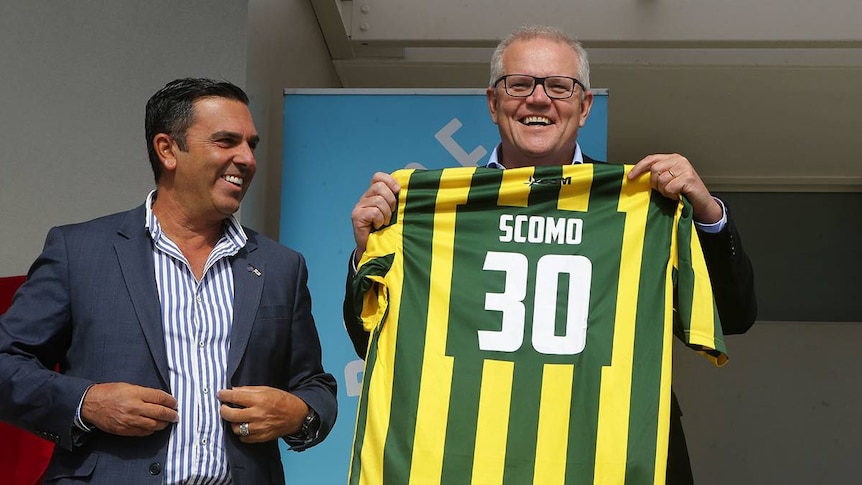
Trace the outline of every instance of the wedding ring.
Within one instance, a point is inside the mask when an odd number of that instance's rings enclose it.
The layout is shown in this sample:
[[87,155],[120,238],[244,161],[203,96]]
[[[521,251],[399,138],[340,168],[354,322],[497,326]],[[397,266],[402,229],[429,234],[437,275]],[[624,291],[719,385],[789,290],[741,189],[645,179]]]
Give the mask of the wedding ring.
[[249,435],[249,423],[245,422],[244,422],[239,425],[239,435],[243,437],[245,437]]
[[670,174],[672,178],[675,178],[676,177],[674,173],[669,169],[668,168],[668,173]]

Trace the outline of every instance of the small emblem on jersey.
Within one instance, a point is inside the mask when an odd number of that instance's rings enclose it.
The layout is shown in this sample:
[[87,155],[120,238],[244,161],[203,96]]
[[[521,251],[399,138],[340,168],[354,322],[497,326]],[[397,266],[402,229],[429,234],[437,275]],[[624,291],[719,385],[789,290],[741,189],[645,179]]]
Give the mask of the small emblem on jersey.
[[538,179],[531,176],[525,184],[532,186],[535,185],[571,185],[572,182],[571,177],[566,177],[543,179]]

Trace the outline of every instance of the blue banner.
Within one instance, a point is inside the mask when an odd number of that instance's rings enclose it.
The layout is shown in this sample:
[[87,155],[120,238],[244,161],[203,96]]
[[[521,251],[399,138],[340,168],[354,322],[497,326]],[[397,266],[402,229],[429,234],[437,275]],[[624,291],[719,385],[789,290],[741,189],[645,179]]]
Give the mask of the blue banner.
[[[491,122],[484,89],[436,89],[416,90],[394,89],[298,89],[285,91],[280,242],[303,253],[309,266],[309,286],[313,301],[313,311],[322,343],[324,368],[338,379],[339,416],[331,435],[322,444],[301,453],[288,452],[282,442],[286,480],[291,485],[313,483],[331,484],[346,483],[355,419],[364,363],[356,355],[344,329],[341,310],[347,266],[354,247],[350,216],[353,207],[367,188],[374,171],[390,172],[403,167],[434,168],[484,165],[499,140],[498,128]],[[579,131],[579,142],[584,153],[597,160],[607,160],[607,90],[597,89],[588,123]]]

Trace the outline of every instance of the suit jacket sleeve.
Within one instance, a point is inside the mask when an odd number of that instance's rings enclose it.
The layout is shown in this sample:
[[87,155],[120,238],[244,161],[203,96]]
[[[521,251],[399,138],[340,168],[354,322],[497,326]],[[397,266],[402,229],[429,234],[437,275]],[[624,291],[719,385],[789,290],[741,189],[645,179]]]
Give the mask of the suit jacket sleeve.
[[713,293],[721,322],[722,330],[725,335],[745,333],[753,324],[757,315],[757,306],[754,285],[753,269],[749,258],[743,248],[742,241],[731,216],[730,209],[727,208],[727,224],[720,232],[713,234],[698,232],[712,286]]
[[0,398],[0,419],[32,432],[69,450],[76,444],[73,434],[75,410],[85,390],[93,382],[79,377],[57,373],[54,369],[57,364],[64,368],[64,355],[72,334],[72,313],[68,272],[69,253],[63,231],[54,227],[49,233],[42,253],[30,268],[27,279],[16,294],[11,307],[0,319],[0,379],[5,389]]

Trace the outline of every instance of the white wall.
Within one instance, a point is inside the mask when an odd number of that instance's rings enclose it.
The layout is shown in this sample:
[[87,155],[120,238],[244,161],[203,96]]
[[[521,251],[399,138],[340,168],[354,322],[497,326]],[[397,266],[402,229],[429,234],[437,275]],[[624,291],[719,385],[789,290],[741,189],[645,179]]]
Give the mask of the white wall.
[[23,275],[40,251],[48,229],[53,225],[76,222],[140,205],[154,184],[144,138],[144,107],[148,98],[168,81],[185,76],[221,77],[244,86],[246,73],[247,1],[225,0],[178,2],[169,0],[62,2],[36,0],[0,3],[0,141],[3,175],[0,179],[0,276]]
[[248,59],[248,93],[251,99],[251,110],[263,141],[257,148],[258,170],[253,184],[244,200],[242,218],[243,223],[277,239],[278,234],[281,194],[283,108],[283,92],[285,88],[320,88],[340,86],[310,3],[305,0],[250,0],[249,5]]

